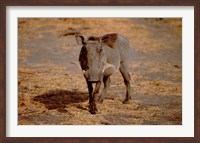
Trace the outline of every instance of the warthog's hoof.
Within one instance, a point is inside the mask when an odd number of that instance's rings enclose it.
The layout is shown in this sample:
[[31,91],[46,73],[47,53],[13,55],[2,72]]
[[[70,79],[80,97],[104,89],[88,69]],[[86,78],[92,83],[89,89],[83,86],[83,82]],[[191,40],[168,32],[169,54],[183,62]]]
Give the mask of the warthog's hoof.
[[91,106],[89,110],[91,114],[96,114],[98,111],[96,107],[97,106]]
[[98,112],[94,110],[90,110],[91,115],[92,114],[96,114]]
[[96,108],[94,109],[90,109],[90,113],[92,114],[96,114],[98,111]]
[[125,104],[129,104],[130,102],[131,101],[126,99],[121,103]]
[[131,96],[129,96],[125,98],[123,102],[123,104],[129,104],[130,102]]

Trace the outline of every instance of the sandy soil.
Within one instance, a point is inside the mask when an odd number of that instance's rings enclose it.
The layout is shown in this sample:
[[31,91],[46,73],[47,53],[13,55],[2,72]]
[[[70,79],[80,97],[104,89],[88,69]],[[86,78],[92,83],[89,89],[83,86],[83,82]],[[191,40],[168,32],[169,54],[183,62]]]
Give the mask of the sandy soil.
[[[18,125],[42,125],[46,124],[51,125],[55,124],[76,125],[128,125],[132,124],[147,125],[178,125],[182,124],[182,32],[182,19],[127,19],[123,18],[117,19],[104,18],[92,19],[34,19],[22,18],[18,20]],[[73,62],[77,62],[80,49],[75,40],[74,34],[80,33],[86,36],[99,36],[113,32],[118,33],[126,37],[129,41],[131,46],[130,53],[130,62],[129,66],[131,78],[131,85],[132,99],[130,104],[121,104],[125,96],[125,88],[122,77],[119,72],[111,77],[112,84],[107,97],[102,104],[98,104],[99,114],[93,115],[88,112],[88,97],[87,88],[84,77],[79,69]]]

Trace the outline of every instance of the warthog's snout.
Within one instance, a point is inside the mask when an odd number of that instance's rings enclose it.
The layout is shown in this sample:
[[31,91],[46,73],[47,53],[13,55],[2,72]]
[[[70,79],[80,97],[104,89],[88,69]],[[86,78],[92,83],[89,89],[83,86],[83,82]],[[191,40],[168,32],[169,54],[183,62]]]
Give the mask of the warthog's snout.
[[101,70],[93,68],[94,69],[90,69],[86,71],[82,71],[84,72],[84,75],[87,81],[92,82],[99,82],[101,77],[102,77],[102,73]]

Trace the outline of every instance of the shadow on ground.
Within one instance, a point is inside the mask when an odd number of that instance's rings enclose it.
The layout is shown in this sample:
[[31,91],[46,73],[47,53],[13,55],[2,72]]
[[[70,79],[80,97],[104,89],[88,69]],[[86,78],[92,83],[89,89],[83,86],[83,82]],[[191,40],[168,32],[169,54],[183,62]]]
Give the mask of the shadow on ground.
[[38,102],[43,103],[48,110],[59,109],[63,109],[68,105],[74,103],[78,103],[83,102],[87,100],[88,100],[88,94],[83,92],[77,91],[61,90],[51,90],[41,95],[39,95],[33,98],[34,101]]

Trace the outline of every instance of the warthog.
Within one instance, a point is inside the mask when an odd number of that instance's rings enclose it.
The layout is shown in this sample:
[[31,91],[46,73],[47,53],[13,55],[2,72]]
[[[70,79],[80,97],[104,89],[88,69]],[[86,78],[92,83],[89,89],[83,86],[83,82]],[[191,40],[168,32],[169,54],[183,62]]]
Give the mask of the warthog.
[[[124,79],[124,82],[126,86],[126,95],[125,99],[122,103],[126,103],[131,99],[130,90],[130,76],[128,72],[128,66],[129,44],[128,40],[122,36],[121,36],[116,33],[111,33],[113,34],[107,34],[100,37],[96,37],[92,36],[86,39],[82,36],[80,35],[76,35],[76,40],[79,45],[82,45],[82,48],[80,52],[79,59],[80,64],[83,71],[83,73],[87,83],[89,94],[89,109],[92,114],[96,114],[97,110],[96,101],[102,102],[105,96],[110,85],[110,76],[115,73],[119,69]],[[99,98],[97,97],[102,81],[104,84],[104,88],[100,97]],[[92,83],[96,83],[94,91],[93,92],[93,88]]]

